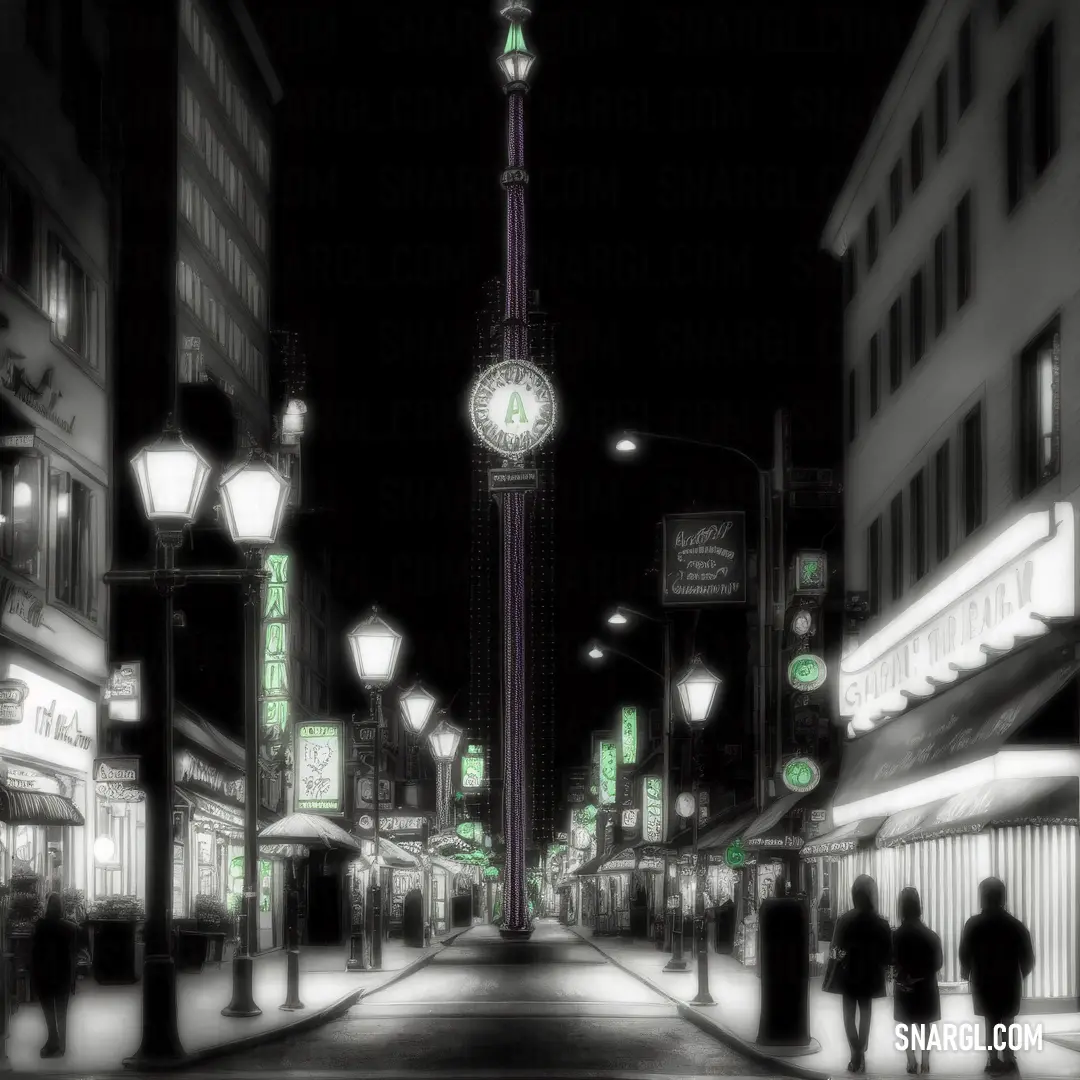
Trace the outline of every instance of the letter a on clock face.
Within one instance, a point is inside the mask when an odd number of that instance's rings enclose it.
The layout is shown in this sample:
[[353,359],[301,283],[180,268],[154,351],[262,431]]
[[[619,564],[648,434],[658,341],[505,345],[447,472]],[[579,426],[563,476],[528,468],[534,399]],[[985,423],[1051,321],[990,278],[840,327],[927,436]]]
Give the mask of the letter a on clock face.
[[477,438],[492,451],[509,458],[521,457],[534,451],[544,444],[553,432],[556,418],[556,400],[550,380],[539,368],[529,362],[503,361],[488,368],[479,375],[471,388],[469,400],[470,421]]

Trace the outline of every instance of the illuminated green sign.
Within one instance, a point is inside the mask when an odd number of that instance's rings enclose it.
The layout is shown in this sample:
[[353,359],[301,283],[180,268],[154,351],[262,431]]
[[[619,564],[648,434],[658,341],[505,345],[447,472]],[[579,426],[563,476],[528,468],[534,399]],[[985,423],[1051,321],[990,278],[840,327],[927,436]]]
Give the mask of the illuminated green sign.
[[482,842],[483,838],[483,824],[479,822],[466,821],[459,824],[456,829],[457,835],[463,839],[478,842]]
[[617,756],[617,743],[604,741],[600,745],[600,782],[599,801],[601,805],[609,805],[614,803],[616,798]]
[[289,557],[287,553],[275,552],[266,555],[264,566],[269,575],[265,588],[265,598],[263,606],[263,654],[260,684],[261,710],[263,737],[273,750],[278,751],[285,745],[289,719],[288,684],[289,652],[289,624],[288,587]]
[[643,825],[642,834],[645,841],[650,843],[661,842],[663,838],[663,782],[660,777],[650,776],[643,778]]
[[595,836],[596,832],[597,809],[594,805],[590,805],[574,811],[574,823],[576,828],[584,830],[588,836]]
[[485,770],[485,759],[483,746],[479,744],[472,744],[467,747],[467,753],[461,757],[461,788],[467,791],[475,791],[484,788]]
[[637,763],[638,730],[637,719],[637,707],[623,707],[621,711],[622,723],[622,742],[623,764],[630,765]]
[[499,874],[498,868],[493,866],[488,866],[483,871],[483,877],[491,879],[498,878]]
[[820,688],[827,679],[827,666],[822,658],[811,654],[802,654],[793,658],[788,666],[788,682],[793,689],[806,692],[811,692]]
[[801,757],[790,760],[784,767],[782,774],[782,778],[785,785],[791,792],[809,792],[819,785],[821,774],[820,767],[812,759]]
[[741,839],[736,839],[727,848],[725,852],[725,861],[729,867],[737,869],[743,866],[746,860],[746,856]]

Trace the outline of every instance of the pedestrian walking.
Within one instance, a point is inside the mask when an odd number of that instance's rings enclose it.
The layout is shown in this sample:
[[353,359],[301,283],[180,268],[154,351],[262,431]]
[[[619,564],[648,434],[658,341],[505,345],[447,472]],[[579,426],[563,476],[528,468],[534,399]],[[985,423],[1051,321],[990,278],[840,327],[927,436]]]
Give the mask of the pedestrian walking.
[[907,1031],[907,1072],[912,1075],[919,1071],[914,1044],[916,1034],[921,1048],[921,1072],[930,1073],[929,1026],[941,1019],[940,1000],[937,976],[943,965],[941,937],[923,923],[921,901],[918,891],[912,887],[906,887],[900,892],[899,909],[900,926],[893,932],[893,962],[895,973],[893,989],[894,1007],[894,1020]]
[[33,936],[31,962],[31,977],[44,1014],[48,1034],[46,1042],[39,1053],[42,1058],[61,1057],[66,1051],[67,1010],[75,978],[75,950],[77,929],[74,924],[64,919],[62,897],[53,892],[47,899],[45,916],[37,921]]
[[1006,888],[1001,879],[990,877],[981,882],[979,889],[981,912],[966,921],[959,948],[961,978],[970,980],[975,1015],[983,1017],[988,1055],[985,1071],[992,1073],[1007,1072],[1016,1069],[1015,1053],[1007,1047],[1000,1058],[995,1045],[995,1031],[1000,1042],[1019,1011],[1023,981],[1034,969],[1034,954],[1030,933],[1020,920],[1005,910]]
[[823,981],[823,991],[841,995],[846,1036],[851,1050],[848,1072],[865,1073],[865,1056],[869,1038],[872,1010],[871,999],[884,997],[886,993],[886,970],[891,958],[891,932],[887,921],[877,913],[877,888],[874,879],[867,875],[859,875],[852,886],[853,907],[837,920],[830,949],[830,958]]

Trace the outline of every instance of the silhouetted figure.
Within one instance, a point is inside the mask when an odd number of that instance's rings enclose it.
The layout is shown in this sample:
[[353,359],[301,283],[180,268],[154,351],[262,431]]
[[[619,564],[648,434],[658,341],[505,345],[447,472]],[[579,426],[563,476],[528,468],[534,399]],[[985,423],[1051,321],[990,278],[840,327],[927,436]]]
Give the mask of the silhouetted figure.
[[873,998],[884,997],[886,992],[886,969],[891,959],[891,932],[887,921],[876,913],[877,887],[872,877],[860,874],[852,885],[853,907],[837,920],[831,944],[830,961],[823,983],[824,991],[842,995],[844,1026],[852,1055],[847,1068],[852,1072],[865,1072],[865,1054],[869,1038]]
[[42,1059],[63,1056],[66,1050],[67,1011],[75,976],[75,951],[77,927],[63,918],[63,904],[60,894],[53,893],[48,896],[45,916],[37,921],[32,942],[31,973],[33,983],[44,1013],[48,1034],[47,1040],[40,1052]]
[[[1005,909],[1006,887],[1000,879],[992,877],[982,881],[979,888],[981,913],[968,919],[963,930],[959,950],[961,978],[970,980],[975,1014],[983,1018],[988,1049],[987,1072],[1005,1072],[1016,1068],[1015,1053],[1006,1048],[1001,1060],[994,1046],[994,1032],[1001,1025],[1007,1030],[1019,1011],[1023,981],[1034,969],[1034,954],[1030,935],[1026,927]],[[997,1038],[1003,1040],[1004,1030]]]
[[405,947],[424,948],[423,915],[423,900],[421,890],[414,887],[408,891],[404,899],[402,918],[402,929]]
[[922,1073],[930,1073],[930,1063],[927,1026],[941,1018],[940,1001],[937,974],[944,962],[940,937],[922,922],[919,892],[911,886],[901,890],[899,901],[900,927],[893,932],[893,963],[895,968],[894,993],[894,1021],[908,1028],[907,1072],[913,1074],[919,1071],[911,1038],[916,1031],[920,1032]]
[[765,900],[759,910],[759,968],[761,979],[760,1015],[757,1040],[759,1044],[777,1046],[806,1046],[810,1041],[808,1022],[809,937],[809,914],[806,905],[797,898],[786,895],[787,888],[783,878],[776,881],[775,896]]

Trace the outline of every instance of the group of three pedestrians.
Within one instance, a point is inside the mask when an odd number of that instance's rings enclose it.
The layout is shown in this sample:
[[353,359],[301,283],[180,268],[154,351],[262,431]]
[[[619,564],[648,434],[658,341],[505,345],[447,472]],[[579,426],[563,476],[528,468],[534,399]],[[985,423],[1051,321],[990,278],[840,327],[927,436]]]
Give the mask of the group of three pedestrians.
[[[942,1018],[937,977],[944,960],[940,937],[922,921],[922,907],[918,890],[906,886],[899,895],[899,926],[894,932],[877,910],[877,887],[872,877],[861,875],[852,886],[853,907],[836,922],[823,989],[842,996],[845,1031],[851,1050],[848,1071],[865,1073],[865,1056],[869,1038],[873,999],[885,997],[887,970],[893,968],[894,1021],[906,1031],[907,1073],[919,1072],[914,1046],[922,1046],[921,1072],[930,1073],[928,1027]],[[1000,1058],[993,1034],[1009,1026],[1019,1011],[1023,981],[1034,968],[1034,957],[1029,930],[1005,909],[1006,888],[999,879],[991,877],[980,883],[980,913],[966,920],[958,951],[961,978],[970,981],[975,1015],[982,1017],[989,1051],[985,1071],[991,1073],[1013,1071],[1016,1066],[1014,1051],[1005,1048]],[[910,1038],[914,1029],[921,1029],[917,1039]]]

